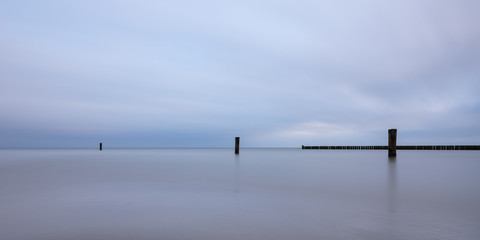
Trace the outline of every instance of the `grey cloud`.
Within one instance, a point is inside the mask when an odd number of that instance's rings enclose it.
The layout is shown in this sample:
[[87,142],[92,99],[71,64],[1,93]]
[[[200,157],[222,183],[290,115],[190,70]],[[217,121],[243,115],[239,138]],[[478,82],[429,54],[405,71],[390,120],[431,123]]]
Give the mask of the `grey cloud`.
[[18,131],[18,140],[14,143],[3,137],[3,146],[29,145],[62,145],[63,139],[75,139],[76,135],[86,136],[82,141],[69,140],[72,144],[85,146],[93,139],[106,136],[118,146],[198,146],[194,139],[203,139],[201,146],[230,146],[222,142],[241,134],[247,146],[298,146],[309,143],[338,144],[382,143],[387,128],[397,127],[409,141],[475,144],[480,140],[478,129],[480,49],[478,44],[480,36],[479,17],[475,10],[480,7],[476,1],[271,1],[264,2],[252,1],[231,2],[216,1],[127,1],[35,2],[1,2],[0,29],[4,34],[0,42],[0,116],[1,129],[11,137]]

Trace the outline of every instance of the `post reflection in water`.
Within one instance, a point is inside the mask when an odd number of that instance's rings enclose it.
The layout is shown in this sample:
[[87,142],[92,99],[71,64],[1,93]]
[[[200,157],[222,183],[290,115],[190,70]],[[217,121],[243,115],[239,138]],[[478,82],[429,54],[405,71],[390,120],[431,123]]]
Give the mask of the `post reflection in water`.
[[240,178],[240,158],[239,154],[235,154],[235,172],[234,177],[235,175],[234,184],[234,192],[237,193],[239,192]]
[[389,162],[388,163],[388,199],[387,197],[388,205],[388,209],[389,213],[393,214],[396,213],[396,190],[397,186],[396,180],[397,176],[396,171],[396,157],[394,156],[392,157],[388,157]]

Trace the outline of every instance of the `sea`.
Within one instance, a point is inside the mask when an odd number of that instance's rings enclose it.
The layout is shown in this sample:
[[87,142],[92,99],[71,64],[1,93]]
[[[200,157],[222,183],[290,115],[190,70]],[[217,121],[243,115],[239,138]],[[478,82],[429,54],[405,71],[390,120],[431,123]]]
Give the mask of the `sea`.
[[237,156],[232,149],[105,149],[101,152],[97,149],[0,149],[0,239],[11,240],[128,240],[203,240],[256,239],[260,240],[377,239],[449,239],[480,240],[480,151],[453,151],[397,150],[397,157],[387,157],[387,150],[308,150],[282,148],[278,149],[241,149]]

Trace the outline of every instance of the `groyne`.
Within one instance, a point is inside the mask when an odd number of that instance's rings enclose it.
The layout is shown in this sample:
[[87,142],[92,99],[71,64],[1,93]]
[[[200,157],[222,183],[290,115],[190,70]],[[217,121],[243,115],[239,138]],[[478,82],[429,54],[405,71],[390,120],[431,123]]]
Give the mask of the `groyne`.
[[[398,150],[480,150],[480,145],[397,145],[396,148]],[[390,148],[387,146],[382,146],[378,145],[370,146],[306,146],[302,145],[302,149],[321,149],[344,150],[387,150]]]

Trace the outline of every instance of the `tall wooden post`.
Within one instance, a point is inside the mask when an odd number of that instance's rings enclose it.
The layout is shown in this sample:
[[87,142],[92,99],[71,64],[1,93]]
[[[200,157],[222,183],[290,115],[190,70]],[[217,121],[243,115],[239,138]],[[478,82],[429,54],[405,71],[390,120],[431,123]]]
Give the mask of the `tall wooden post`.
[[235,154],[239,154],[239,147],[240,141],[240,137],[235,137]]
[[389,129],[388,132],[388,156],[396,156],[396,143],[397,133],[397,129]]
[[100,143],[99,146],[99,150],[102,150],[102,143]]

